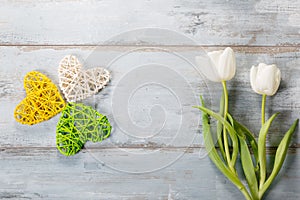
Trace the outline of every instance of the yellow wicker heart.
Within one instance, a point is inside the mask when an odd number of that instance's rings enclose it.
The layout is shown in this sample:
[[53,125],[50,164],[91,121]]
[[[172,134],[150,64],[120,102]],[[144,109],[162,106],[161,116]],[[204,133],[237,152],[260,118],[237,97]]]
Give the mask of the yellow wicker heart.
[[51,118],[57,114],[65,107],[65,103],[56,86],[48,77],[41,73],[36,71],[33,71],[26,74],[24,78],[24,86],[27,96],[19,103],[15,109],[14,116],[17,121],[23,124],[32,125],[47,120]]

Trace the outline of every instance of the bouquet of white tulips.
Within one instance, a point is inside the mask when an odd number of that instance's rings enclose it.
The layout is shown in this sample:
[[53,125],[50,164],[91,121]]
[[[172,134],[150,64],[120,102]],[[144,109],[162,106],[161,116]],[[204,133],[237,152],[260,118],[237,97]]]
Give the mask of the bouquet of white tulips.
[[[261,120],[261,127],[257,141],[254,135],[250,130],[235,119],[228,111],[228,94],[226,82],[234,77],[236,69],[236,64],[234,52],[231,48],[226,48],[225,50],[209,52],[208,56],[213,64],[213,68],[204,68],[203,73],[209,80],[216,82],[221,82],[223,87],[223,93],[220,102],[220,112],[217,113],[205,107],[204,101],[201,96],[202,106],[194,106],[202,111],[202,123],[204,140],[206,149],[211,160],[216,166],[242,193],[247,200],[260,200],[279,172],[285,159],[291,138],[299,121],[298,119],[291,125],[290,129],[286,132],[277,149],[273,166],[269,176],[267,176],[266,147],[266,137],[268,130],[278,113],[274,114],[267,120],[265,120],[265,108],[266,96],[271,96],[275,94],[278,89],[280,83],[281,75],[280,71],[276,65],[268,65],[261,63],[257,67],[253,66],[250,72],[250,76],[251,86],[256,93],[262,95]],[[218,147],[216,149],[211,130],[209,116],[214,118],[218,121],[216,130]],[[242,168],[247,185],[243,183],[241,176],[237,172],[236,165],[239,155]],[[196,63],[198,59],[196,56]]]

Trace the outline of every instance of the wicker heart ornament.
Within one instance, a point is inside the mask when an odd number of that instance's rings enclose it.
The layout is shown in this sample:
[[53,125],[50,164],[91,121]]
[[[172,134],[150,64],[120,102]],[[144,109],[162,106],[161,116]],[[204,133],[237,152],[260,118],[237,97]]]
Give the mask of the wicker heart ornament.
[[106,116],[102,115],[91,107],[80,103],[68,103],[64,110],[63,109],[62,114],[56,128],[56,141],[58,150],[63,154],[69,156],[75,154],[83,148],[84,144],[88,141],[96,142],[100,142],[110,136],[111,128],[112,128]]
[[24,78],[24,87],[27,95],[16,107],[14,112],[14,116],[17,121],[23,124],[32,125],[47,120],[51,118],[57,114],[65,107],[65,103],[56,86],[48,77],[41,73],[36,71],[33,71],[26,74]]
[[63,58],[60,63],[58,71],[59,75],[59,84],[62,91],[64,95],[68,102],[74,102],[79,101],[95,94],[100,90],[105,87],[105,85],[109,82],[110,78],[110,73],[105,69],[99,67],[86,70],[82,69],[82,65],[76,57],[72,55],[68,55]]

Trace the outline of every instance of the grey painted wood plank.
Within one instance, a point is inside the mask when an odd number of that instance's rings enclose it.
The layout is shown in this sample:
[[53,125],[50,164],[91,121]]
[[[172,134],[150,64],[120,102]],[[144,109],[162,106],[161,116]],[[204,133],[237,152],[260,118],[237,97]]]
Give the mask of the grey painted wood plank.
[[[87,67],[106,66],[112,73],[112,80],[105,89],[93,97],[89,98],[83,102],[93,107],[103,114],[107,115],[114,128],[111,137],[102,143],[93,144],[89,143],[86,147],[149,147],[153,148],[162,147],[175,147],[202,146],[201,124],[199,120],[200,113],[191,106],[199,104],[198,97],[202,93],[210,105],[216,110],[220,93],[220,86],[204,79],[198,72],[198,68],[194,64],[194,56],[202,52],[200,47],[167,47],[163,50],[159,48],[149,47],[103,47],[96,49],[89,47],[45,47],[0,47],[0,108],[1,112],[0,119],[0,146],[7,147],[55,147],[55,128],[60,115],[46,122],[31,126],[19,125],[13,118],[14,107],[25,97],[22,80],[24,75],[31,70],[38,70],[48,75],[56,84],[58,83],[57,70],[58,64],[65,54],[76,54]],[[257,134],[259,130],[260,97],[251,90],[249,80],[249,72],[251,65],[261,62],[276,63],[282,71],[282,81],[278,94],[268,99],[267,104],[267,117],[276,112],[282,113],[275,122],[268,137],[268,146],[277,146],[283,135],[293,121],[300,116],[299,91],[300,63],[299,56],[300,52],[299,48],[275,47],[263,48],[265,49],[240,47],[235,49],[237,58],[237,73],[235,78],[228,83],[230,94],[230,110],[232,114],[243,122]],[[292,145],[299,148],[299,127],[292,140]]]
[[[0,153],[0,164],[1,168],[0,173],[0,198],[3,199],[83,199],[181,199],[212,199],[212,200],[228,198],[229,199],[241,199],[243,198],[239,191],[219,173],[207,157],[199,158],[198,154],[201,149],[197,148],[190,149],[184,153],[181,149],[161,149],[157,154],[153,150],[127,149],[99,149],[87,150],[71,157],[65,157],[60,154],[54,148],[12,148],[8,149],[2,149]],[[266,198],[274,200],[285,199],[291,200],[299,199],[300,195],[299,189],[300,179],[299,174],[300,156],[299,151],[294,151],[289,153],[288,157],[279,176],[271,187],[271,191],[267,193]],[[181,158],[173,161],[171,165],[164,167],[165,160],[178,155],[179,152],[184,154]],[[142,152],[145,159],[136,158],[134,154],[138,152]],[[144,170],[157,169],[153,172],[144,173]],[[141,172],[136,174],[128,172]]]
[[[300,25],[299,18],[300,5],[299,1],[275,1],[271,0],[257,1],[241,1],[237,0],[225,1],[213,1],[195,0],[191,1],[169,0],[162,1],[158,0],[134,0],[125,3],[121,0],[86,1],[82,2],[78,0],[66,1],[54,1],[50,0],[44,1],[29,1],[0,1],[0,43],[6,45],[31,44],[63,44],[90,45],[101,44],[113,37],[110,42],[116,44],[185,44],[191,41],[179,39],[174,35],[173,41],[161,34],[154,35],[158,30],[139,30],[139,40],[135,41],[135,35],[128,33],[126,38],[115,36],[123,32],[144,28],[158,28],[169,29],[174,32],[178,32],[194,39],[200,44],[213,45],[284,45],[299,45],[300,37],[299,29]],[[149,39],[149,34],[153,36]]]

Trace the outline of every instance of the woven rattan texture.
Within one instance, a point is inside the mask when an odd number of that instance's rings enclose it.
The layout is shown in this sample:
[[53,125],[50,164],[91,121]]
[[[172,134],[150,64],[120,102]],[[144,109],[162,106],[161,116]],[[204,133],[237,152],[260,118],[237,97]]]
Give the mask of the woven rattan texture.
[[23,124],[32,125],[49,119],[57,114],[65,107],[65,103],[56,86],[48,77],[41,73],[36,71],[33,71],[26,74],[24,78],[24,87],[27,95],[16,107],[14,112],[14,116],[17,121]]
[[110,78],[110,73],[105,69],[99,67],[86,70],[82,69],[82,65],[76,57],[72,55],[67,55],[60,62],[58,71],[59,77],[59,84],[62,91],[64,95],[68,102],[76,102],[86,98],[95,94],[101,90],[109,82]]
[[112,128],[106,116],[102,115],[91,107],[80,103],[68,103],[63,111],[59,121],[57,125],[56,137],[57,147],[60,152],[65,155],[69,156],[75,154],[82,149],[84,144],[88,141],[96,142],[100,142],[110,136],[111,128]]

